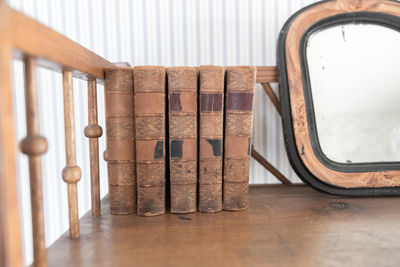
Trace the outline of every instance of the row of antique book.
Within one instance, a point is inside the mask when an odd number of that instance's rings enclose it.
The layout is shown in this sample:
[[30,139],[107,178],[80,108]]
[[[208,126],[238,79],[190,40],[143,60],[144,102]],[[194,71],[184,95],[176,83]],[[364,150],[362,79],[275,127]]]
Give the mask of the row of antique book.
[[256,72],[254,67],[246,66],[230,67],[226,68],[218,66],[184,67],[141,66],[132,68],[111,68],[106,70],[105,88],[108,182],[111,214],[125,214],[136,213],[143,216],[152,216],[162,214],[169,208],[172,213],[188,213],[198,211],[211,213],[226,210],[242,210],[248,207],[248,189],[252,127],[253,121],[253,100]]

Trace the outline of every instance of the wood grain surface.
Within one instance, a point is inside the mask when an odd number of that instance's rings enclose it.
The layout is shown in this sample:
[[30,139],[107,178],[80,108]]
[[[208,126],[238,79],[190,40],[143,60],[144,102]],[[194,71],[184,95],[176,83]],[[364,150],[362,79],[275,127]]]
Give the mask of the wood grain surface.
[[263,87],[264,91],[267,95],[271,101],[275,108],[279,114],[280,115],[281,115],[280,104],[280,102],[277,96],[273,90],[270,84],[271,83],[263,82],[265,83],[261,83],[262,87]]
[[101,216],[100,199],[99,161],[99,149],[98,138],[102,136],[102,128],[98,124],[97,96],[97,87],[95,78],[88,80],[88,126],[85,127],[85,136],[89,138],[90,169],[91,189],[91,208],[93,216]]
[[63,170],[62,174],[63,180],[67,183],[68,195],[68,206],[69,216],[70,236],[72,238],[79,238],[79,224],[78,207],[77,184],[81,177],[81,171],[76,162],[76,147],[74,107],[73,88],[73,77],[71,71],[63,71],[63,85],[64,107],[65,142],[66,158],[66,166]]
[[400,204],[400,198],[349,198],[329,196],[317,192],[306,186],[264,186],[250,187],[249,207],[248,211],[234,212],[225,211],[215,214],[195,213],[182,216],[168,213],[164,216],[150,217],[130,216],[109,216],[108,211],[108,201],[103,199],[101,217],[92,217],[89,211],[82,219],[81,239],[71,241],[66,233],[48,249],[49,266],[94,266],[98,267],[105,266],[398,266],[400,255],[398,251],[398,241],[400,237],[400,214],[394,211]]
[[259,83],[263,83],[278,82],[278,70],[276,66],[259,66],[255,67],[257,68],[256,82]]
[[47,151],[47,140],[40,135],[39,99],[39,91],[37,83],[37,68],[36,59],[29,56],[26,56],[24,60],[25,76],[25,87],[26,123],[27,135],[21,142],[21,151],[28,156],[30,185],[32,220],[33,246],[34,256],[34,261],[33,266],[38,267],[42,267],[47,266],[47,260],[45,239],[43,199],[42,172],[42,166],[41,155]]
[[[40,23],[8,7],[6,12],[8,13],[12,30],[10,35],[13,47],[17,50],[25,54],[33,55],[39,58],[38,63],[41,67],[45,67],[60,72],[66,68],[71,69],[75,77],[84,78],[88,78],[92,77],[100,79],[104,79],[104,74],[103,69],[106,67],[113,67],[114,65],[108,61],[59,33]],[[14,54],[19,56],[19,53]]]
[[16,172],[14,128],[12,101],[11,66],[12,52],[12,46],[10,38],[10,30],[9,17],[5,1],[0,1],[0,34],[1,38],[0,47],[0,204],[0,220],[1,246],[0,244],[1,254],[0,265],[7,267],[17,267],[22,266],[22,254],[19,213],[18,204],[17,183]]
[[324,18],[348,12],[357,12],[364,11],[385,13],[400,17],[400,3],[394,1],[380,0],[369,0],[365,1],[355,0],[338,0],[324,3],[311,8],[300,14],[292,24],[288,32],[286,42],[286,57],[289,86],[292,117],[297,149],[305,166],[317,177],[321,180],[330,184],[346,188],[369,187],[391,187],[400,185],[400,171],[359,172],[349,173],[338,172],[328,168],[318,160],[311,145],[309,129],[306,112],[306,109],[300,64],[299,46],[302,35],[310,25]]

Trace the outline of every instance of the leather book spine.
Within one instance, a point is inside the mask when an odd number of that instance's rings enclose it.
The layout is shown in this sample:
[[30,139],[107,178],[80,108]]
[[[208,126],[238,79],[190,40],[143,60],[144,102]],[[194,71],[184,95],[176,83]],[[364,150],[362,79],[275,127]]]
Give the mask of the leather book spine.
[[198,74],[198,68],[190,67],[170,67],[167,72],[168,80],[169,118],[169,124],[170,182],[171,208],[171,213],[188,213],[197,211],[197,96]]
[[136,158],[137,188],[137,214],[143,216],[155,216],[165,213],[166,205],[165,201],[166,169],[165,162],[166,108],[165,67],[157,66],[141,66],[133,68],[134,86],[135,118]]
[[200,117],[199,128],[200,126],[199,136],[199,211],[210,213],[217,212],[222,210],[222,169],[223,165],[222,161],[223,151],[223,115],[225,68],[217,66],[200,66],[200,87],[199,106]]
[[105,69],[105,75],[106,133],[107,151],[108,157],[107,161],[108,171],[109,190],[110,212],[115,215],[124,214],[136,213],[136,188],[135,157],[134,148],[135,144],[134,123],[134,106],[133,83],[132,68],[120,68],[116,67]]
[[249,179],[253,118],[253,100],[256,77],[256,67],[241,66],[237,67],[228,67],[226,74],[226,99],[224,152],[223,210],[243,210],[248,208],[248,187]]

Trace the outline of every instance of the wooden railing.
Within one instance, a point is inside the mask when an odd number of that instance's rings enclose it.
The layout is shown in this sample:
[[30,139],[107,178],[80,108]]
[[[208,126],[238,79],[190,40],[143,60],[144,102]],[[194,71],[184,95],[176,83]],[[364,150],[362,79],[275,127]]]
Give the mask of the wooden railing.
[[20,142],[20,150],[29,157],[29,161],[34,257],[34,266],[47,266],[44,232],[43,200],[42,185],[41,156],[47,149],[47,141],[40,133],[38,98],[37,67],[43,67],[63,73],[65,135],[66,145],[66,166],[62,173],[62,178],[68,185],[69,221],[71,238],[79,238],[79,226],[77,188],[77,184],[81,177],[81,171],[76,162],[74,109],[73,94],[73,77],[88,80],[89,124],[85,129],[85,135],[90,138],[89,146],[90,154],[92,205],[92,211],[95,216],[100,215],[99,170],[98,138],[102,135],[102,129],[97,123],[97,100],[96,83],[104,80],[104,68],[114,66],[113,64],[60,34],[41,24],[9,8],[1,0],[0,5],[0,152],[0,210],[1,266],[22,266],[22,256],[16,184],[14,127],[12,109],[11,61],[14,57],[24,60],[25,72],[25,94],[27,126],[27,136]]
[[[9,8],[4,2],[0,0],[0,204],[0,266],[23,266],[20,233],[20,222],[18,209],[15,155],[14,124],[13,120],[12,107],[11,60],[15,58],[23,59],[25,68],[25,84],[27,136],[20,142],[20,150],[28,156],[29,160],[34,256],[34,266],[47,266],[44,229],[41,155],[47,151],[47,141],[40,133],[40,128],[38,100],[37,67],[42,67],[61,72],[63,76],[64,106],[65,135],[66,147],[66,165],[61,176],[68,186],[69,219],[70,233],[70,238],[79,238],[79,226],[77,188],[77,184],[81,178],[81,170],[76,161],[73,89],[73,77],[88,80],[88,94],[89,124],[85,129],[84,133],[89,139],[91,186],[91,200],[92,215],[100,216],[99,169],[99,159],[98,138],[102,136],[102,128],[98,125],[97,112],[97,94],[96,83],[104,83],[104,68],[116,66],[106,60],[49,28]],[[276,67],[259,66],[257,70],[257,82],[262,83],[265,90],[279,112],[279,102],[268,83],[278,81]],[[281,174],[258,153],[253,150],[252,156],[284,183],[291,183]]]

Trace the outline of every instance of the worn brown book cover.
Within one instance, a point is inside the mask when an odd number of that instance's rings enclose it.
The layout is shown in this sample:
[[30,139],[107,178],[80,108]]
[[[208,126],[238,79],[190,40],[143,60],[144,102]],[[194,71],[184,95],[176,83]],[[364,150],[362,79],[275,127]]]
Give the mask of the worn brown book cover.
[[136,186],[135,163],[135,157],[134,148],[135,144],[134,121],[134,103],[132,68],[117,68],[110,68],[105,70],[105,80],[106,128],[107,150],[108,160],[107,158],[108,173],[110,210],[111,214],[130,214],[136,212]]
[[197,95],[198,73],[198,68],[190,67],[170,67],[167,72],[168,76],[169,121],[169,127],[170,179],[171,213],[188,213],[197,211]]
[[225,68],[217,66],[200,66],[200,83],[199,110],[200,114],[199,121],[199,187],[199,210],[202,212],[217,212],[222,210],[222,176],[223,136],[223,114]]
[[147,216],[153,216],[165,213],[165,196],[166,174],[165,163],[166,107],[165,68],[160,66],[141,66],[133,68],[134,84],[135,118],[136,158],[137,188],[137,211],[138,215]]
[[237,67],[228,67],[226,73],[226,101],[224,149],[224,165],[223,208],[226,210],[240,210],[247,209],[248,205],[248,188],[250,165],[251,143],[253,120],[253,100],[256,77],[256,67],[241,66]]

